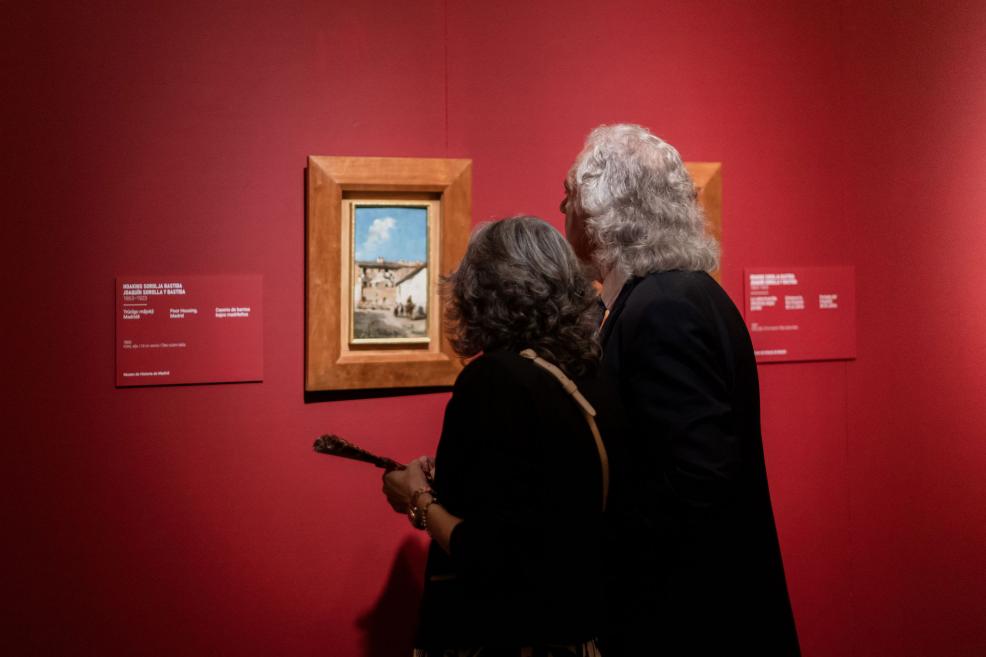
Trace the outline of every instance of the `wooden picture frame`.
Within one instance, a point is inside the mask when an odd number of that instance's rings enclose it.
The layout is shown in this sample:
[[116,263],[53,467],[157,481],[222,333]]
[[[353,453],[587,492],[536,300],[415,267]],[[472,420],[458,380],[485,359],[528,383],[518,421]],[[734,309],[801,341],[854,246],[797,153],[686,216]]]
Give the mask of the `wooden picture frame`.
[[306,391],[350,390],[450,386],[463,366],[446,338],[442,321],[444,307],[439,290],[439,278],[452,272],[466,251],[471,225],[471,161],[462,159],[340,157],[309,156],[307,169],[306,246]]
[[[702,162],[694,163],[688,162],[685,166],[692,178],[698,195],[698,202],[702,207],[706,216],[706,229],[721,245],[722,227],[722,178],[721,163],[715,162]],[[712,275],[716,280],[720,280],[720,271],[716,270]]]

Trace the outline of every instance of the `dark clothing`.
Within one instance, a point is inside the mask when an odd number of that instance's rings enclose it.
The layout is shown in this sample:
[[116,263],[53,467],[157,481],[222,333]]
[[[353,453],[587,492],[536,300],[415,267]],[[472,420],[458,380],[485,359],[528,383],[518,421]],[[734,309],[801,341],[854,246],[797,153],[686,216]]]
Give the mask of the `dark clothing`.
[[647,465],[638,471],[650,534],[651,559],[626,566],[639,570],[639,577],[611,596],[612,616],[602,647],[604,654],[657,654],[670,656],[751,654],[766,657],[798,655],[799,651],[768,489],[761,434],[758,375],[752,345],[742,317],[722,288],[704,272],[670,271],[633,279],[623,287],[602,330],[603,365],[617,382],[632,427],[626,443],[636,463]]
[[[553,376],[529,360],[505,351],[483,355],[466,366],[458,378],[446,411],[437,455],[434,487],[441,503],[450,513],[463,519],[451,535],[449,556],[434,542],[429,553],[417,646],[436,650],[482,646],[533,646],[549,644],[579,644],[597,637],[601,615],[602,474],[596,442],[579,407]],[[610,456],[611,481],[616,480],[622,457],[615,437],[620,416],[618,397],[597,378],[572,378],[597,412],[597,422]],[[610,500],[621,495],[618,486],[611,483]]]

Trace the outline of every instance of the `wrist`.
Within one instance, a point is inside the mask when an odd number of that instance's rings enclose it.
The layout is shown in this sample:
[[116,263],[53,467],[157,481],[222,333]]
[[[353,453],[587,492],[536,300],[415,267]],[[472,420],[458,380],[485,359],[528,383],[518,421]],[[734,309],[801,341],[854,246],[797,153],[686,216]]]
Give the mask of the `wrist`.
[[408,509],[407,514],[410,522],[412,526],[418,529],[423,529],[424,525],[421,516],[419,504],[421,495],[430,495],[431,491],[430,487],[426,485],[418,488],[413,491],[409,497]]
[[440,506],[439,500],[433,495],[429,495],[427,499],[422,502],[421,510],[420,514],[421,518],[422,529],[427,533],[429,537],[432,537],[431,525],[429,522],[429,513],[433,506]]
[[432,488],[428,485],[424,485],[417,488],[410,494],[408,505],[410,509],[420,505],[421,497],[424,495],[432,495]]
[[432,505],[439,501],[430,487],[417,490],[412,496],[408,511],[408,517],[413,527],[427,531],[427,519],[428,511]]

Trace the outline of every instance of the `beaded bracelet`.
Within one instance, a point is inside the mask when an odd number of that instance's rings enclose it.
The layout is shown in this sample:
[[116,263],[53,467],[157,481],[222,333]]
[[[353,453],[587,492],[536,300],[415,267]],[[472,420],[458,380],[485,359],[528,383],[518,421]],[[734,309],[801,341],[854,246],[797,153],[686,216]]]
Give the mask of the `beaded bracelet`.
[[408,508],[408,516],[412,526],[418,529],[424,529],[424,525],[421,516],[419,507],[417,505],[418,500],[421,495],[425,493],[432,495],[432,499],[434,499],[434,494],[430,487],[425,486],[413,492],[410,498],[410,504]]
[[438,503],[438,498],[432,494],[431,499],[426,502],[424,506],[420,509],[421,527],[430,537],[431,533],[428,526],[428,510],[432,504]]

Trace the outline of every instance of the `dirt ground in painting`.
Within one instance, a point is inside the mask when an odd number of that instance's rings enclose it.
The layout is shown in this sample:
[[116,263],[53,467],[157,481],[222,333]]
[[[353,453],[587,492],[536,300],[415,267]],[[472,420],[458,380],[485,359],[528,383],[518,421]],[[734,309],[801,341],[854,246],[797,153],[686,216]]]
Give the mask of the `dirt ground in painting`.
[[402,317],[395,317],[392,312],[381,310],[356,310],[354,314],[354,338],[359,339],[414,338],[426,337],[427,326],[424,318],[414,320]]

